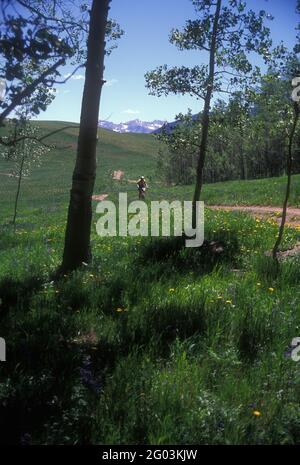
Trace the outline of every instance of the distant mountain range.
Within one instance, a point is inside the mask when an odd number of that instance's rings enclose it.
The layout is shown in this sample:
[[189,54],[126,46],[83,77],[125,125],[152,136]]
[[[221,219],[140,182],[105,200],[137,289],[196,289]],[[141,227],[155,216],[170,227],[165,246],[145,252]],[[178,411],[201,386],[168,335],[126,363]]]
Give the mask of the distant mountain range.
[[146,122],[138,119],[118,124],[112,122],[106,121],[99,121],[99,127],[110,130],[120,133],[142,133],[147,134],[159,131],[160,128],[167,122],[165,121],[155,120],[151,122]]
[[[174,121],[172,122],[166,122],[164,125],[164,130],[167,132],[165,133],[170,133],[180,124],[178,121]],[[192,115],[192,119],[194,122],[198,120],[199,120],[199,114],[194,114],[196,115]],[[158,134],[160,133],[162,128],[160,128],[158,129],[153,131],[154,134]]]
[[[115,123],[107,121],[99,121],[99,127],[110,130],[120,133],[139,133],[150,134],[148,133],[159,134],[163,126],[167,132],[172,132],[179,123],[176,121],[171,122],[159,120],[155,120],[151,122],[147,122],[137,119],[122,123]],[[198,119],[200,115],[195,115],[191,116],[194,121]]]

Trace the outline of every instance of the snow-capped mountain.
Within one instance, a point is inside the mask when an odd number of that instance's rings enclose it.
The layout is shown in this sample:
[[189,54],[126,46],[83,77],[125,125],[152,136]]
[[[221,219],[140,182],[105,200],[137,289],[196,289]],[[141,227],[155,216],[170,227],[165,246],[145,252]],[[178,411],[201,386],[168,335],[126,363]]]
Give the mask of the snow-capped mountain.
[[100,121],[98,126],[106,129],[121,133],[152,133],[156,131],[162,127],[166,122],[166,121],[155,120],[151,122],[147,122],[137,119],[130,121],[126,122],[117,124],[112,122],[106,121]]

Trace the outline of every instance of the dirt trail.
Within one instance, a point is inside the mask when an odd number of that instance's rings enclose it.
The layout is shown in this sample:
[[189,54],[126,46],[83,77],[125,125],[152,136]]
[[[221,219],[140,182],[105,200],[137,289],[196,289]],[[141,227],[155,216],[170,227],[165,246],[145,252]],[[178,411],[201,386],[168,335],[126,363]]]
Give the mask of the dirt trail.
[[[271,218],[275,219],[280,224],[282,213],[282,208],[278,207],[266,206],[234,206],[216,205],[214,206],[208,206],[208,208],[215,210],[236,211],[247,212],[253,216],[263,218]],[[297,228],[300,227],[300,208],[288,208],[286,222],[288,226]]]
[[[278,225],[280,223],[282,214],[282,207],[264,206],[240,206],[218,205],[214,205],[212,206],[208,205],[207,208],[214,210],[237,211],[246,212],[257,218],[271,218],[277,221]],[[288,208],[286,221],[286,225],[291,227],[300,228],[300,208],[290,207],[292,208]],[[113,180],[119,181],[123,179],[124,175],[124,171],[120,170],[115,170],[113,173]],[[97,201],[101,201],[105,200],[108,196],[108,194],[103,194],[99,195],[93,195],[92,199]],[[130,183],[136,183],[136,181],[131,179],[127,181]]]
[[108,194],[102,194],[100,195],[94,195],[92,196],[92,200],[98,201],[102,201],[106,199],[108,196]]
[[0,172],[0,175],[11,177],[12,177],[14,176],[10,173],[6,173]]
[[113,176],[113,180],[121,180],[124,176],[124,171],[120,170],[116,170],[118,171],[114,171]]
[[[9,177],[13,178],[17,178],[18,180],[19,176],[11,173],[6,173],[0,172],[0,175]],[[28,177],[23,177],[23,179],[28,179]]]

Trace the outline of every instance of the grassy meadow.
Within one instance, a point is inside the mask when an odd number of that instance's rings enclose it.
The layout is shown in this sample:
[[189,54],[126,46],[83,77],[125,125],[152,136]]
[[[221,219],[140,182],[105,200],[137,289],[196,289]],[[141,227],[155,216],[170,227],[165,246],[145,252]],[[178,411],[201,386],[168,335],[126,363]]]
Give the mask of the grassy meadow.
[[[300,337],[300,259],[296,257],[281,262],[277,270],[266,252],[272,249],[278,230],[277,221],[256,219],[242,213],[206,210],[205,239],[223,243],[223,253],[214,253],[208,245],[198,249],[186,249],[181,238],[99,238],[96,233],[94,217],[92,237],[93,263],[55,283],[51,277],[61,261],[69,192],[76,148],[77,127],[58,134],[48,141],[57,145],[23,182],[16,231],[10,226],[17,180],[7,175],[11,168],[8,162],[0,160],[0,334],[7,342],[7,362],[0,364],[0,442],[17,444],[300,444],[300,364],[293,361],[288,354],[293,337]],[[110,199],[116,199],[119,191],[129,193],[129,198],[136,199],[136,186],[131,181],[144,174],[149,181],[148,200],[191,199],[193,186],[163,186],[155,171],[156,140],[151,135],[117,134],[102,129],[99,134],[98,167],[95,194],[108,193]],[[207,205],[281,205],[286,178],[274,178],[266,180],[221,183],[204,186],[203,199]],[[283,247],[287,250],[299,241],[300,231],[286,228]],[[292,206],[300,206],[300,176],[294,176],[291,200]],[[41,124],[44,131],[56,130],[65,123],[47,122]],[[122,182],[112,181],[112,171],[121,169],[126,173]]]

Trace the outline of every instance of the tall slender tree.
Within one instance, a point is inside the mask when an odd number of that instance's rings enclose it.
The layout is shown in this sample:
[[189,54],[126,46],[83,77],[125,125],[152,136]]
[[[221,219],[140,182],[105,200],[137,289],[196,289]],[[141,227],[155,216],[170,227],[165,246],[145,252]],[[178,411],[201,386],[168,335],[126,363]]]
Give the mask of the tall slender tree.
[[253,66],[250,60],[250,54],[254,51],[268,60],[271,45],[270,30],[265,25],[265,18],[273,18],[261,9],[258,13],[248,8],[245,0],[228,0],[225,5],[224,0],[192,0],[198,19],[188,21],[182,31],[176,29],[171,32],[170,41],[176,45],[180,50],[197,50],[208,55],[206,63],[189,68],[184,66],[169,68],[165,65],[158,68],[146,74],[146,83],[151,95],[188,94],[204,101],[201,122],[201,140],[198,155],[196,184],[193,198],[194,204],[194,225],[196,218],[196,203],[200,198],[203,181],[203,171],[207,150],[210,121],[210,112],[212,99],[216,93],[231,94],[253,84],[259,76],[259,70],[257,66]]
[[294,115],[291,129],[289,134],[288,141],[287,166],[287,180],[285,196],[283,204],[282,215],[278,234],[272,253],[273,259],[277,261],[279,249],[283,238],[284,230],[286,222],[287,214],[288,203],[290,198],[292,178],[293,158],[293,147],[297,126],[299,119],[300,115],[300,111],[299,104],[295,101],[293,105],[294,111]]
[[[206,92],[204,98],[204,107],[202,117],[202,130],[196,175],[196,181],[193,202],[194,205],[200,198],[203,180],[203,172],[207,147],[208,136],[210,117],[211,100],[213,95],[215,72],[215,64],[217,48],[217,43],[222,0],[217,0],[215,13],[214,17],[209,50],[209,72],[206,87]],[[196,210],[194,206],[193,210],[193,223],[196,227]]]
[[85,79],[82,104],[76,162],[73,176],[68,213],[63,260],[58,273],[65,273],[76,269],[84,263],[88,263],[91,258],[90,240],[92,213],[91,197],[93,192],[96,174],[96,152],[98,124],[101,93],[104,82],[104,64],[106,43],[105,41],[108,17],[111,0],[93,0],[90,15],[90,22],[87,47],[87,57]]
[[[272,256],[278,267],[278,254],[283,238],[287,215],[287,212],[291,189],[294,157],[293,159],[295,137],[296,135],[297,127],[300,117],[300,110],[299,99],[292,95],[293,111],[290,124],[290,131],[287,127],[288,138],[287,165],[286,171],[287,173],[287,180],[285,196],[283,203],[282,216],[278,235],[272,251]],[[300,29],[300,25],[299,23],[296,29],[298,31],[297,42],[294,48],[294,53],[290,54],[287,54],[286,61],[280,71],[280,75],[282,74],[290,81],[299,76],[300,74],[299,49],[300,51],[300,37],[299,33]],[[300,0],[297,0],[296,11],[299,15],[300,11]],[[286,99],[290,108],[290,105],[289,99]],[[287,117],[288,115],[288,111],[286,111]],[[288,117],[286,122],[289,122]]]

